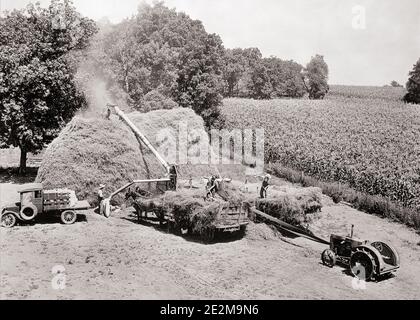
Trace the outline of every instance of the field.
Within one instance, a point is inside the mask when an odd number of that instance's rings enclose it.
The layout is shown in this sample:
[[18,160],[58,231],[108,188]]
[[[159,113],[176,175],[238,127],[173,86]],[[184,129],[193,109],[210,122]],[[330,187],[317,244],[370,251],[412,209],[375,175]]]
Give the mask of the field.
[[[407,105],[397,100],[396,90],[403,91],[398,88],[333,87],[331,96],[323,101],[299,100],[281,100],[261,101],[242,99],[228,99],[224,100],[223,113],[227,119],[227,128],[265,128],[265,136],[266,162],[275,162],[321,180],[339,182],[357,190],[372,195],[379,195],[410,208],[420,208],[420,107],[416,105]],[[369,97],[369,90],[374,98]]]
[[[341,267],[329,268],[322,265],[319,254],[327,247],[303,238],[284,238],[265,224],[250,225],[244,238],[230,238],[208,246],[195,239],[185,238],[171,234],[156,225],[145,223],[139,224],[131,209],[123,210],[107,219],[90,211],[74,225],[66,226],[53,220],[34,225],[24,225],[11,229],[0,228],[0,299],[158,299],[325,299],[420,299],[418,269],[420,245],[418,235],[403,225],[360,212],[343,204],[335,204],[323,196],[324,205],[318,219],[311,223],[310,228],[321,237],[328,238],[330,233],[347,235],[351,224],[356,224],[355,236],[362,239],[380,240],[392,243],[397,248],[401,258],[401,267],[396,276],[377,283],[368,282],[364,291],[352,288],[353,278]],[[64,290],[57,290],[51,285],[57,276],[51,272],[55,266],[63,267],[65,280]],[[13,196],[18,185],[6,185],[2,190],[4,197]],[[291,184],[280,182],[287,189]]]
[[326,97],[326,99],[346,98],[371,99],[380,99],[397,101],[401,101],[401,99],[406,93],[406,89],[401,87],[385,87],[363,86],[355,86],[335,85],[331,85],[329,94]]

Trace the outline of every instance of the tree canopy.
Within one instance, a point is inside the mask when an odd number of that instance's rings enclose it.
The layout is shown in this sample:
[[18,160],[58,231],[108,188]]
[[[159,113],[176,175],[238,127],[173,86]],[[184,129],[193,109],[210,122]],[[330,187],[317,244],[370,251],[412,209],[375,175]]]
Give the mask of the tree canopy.
[[310,99],[323,99],[329,90],[328,81],[329,70],[328,66],[324,60],[324,57],[320,55],[315,55],[317,56],[313,57],[306,67],[305,74],[305,81],[306,81]]
[[144,3],[139,8],[137,15],[120,23],[109,33],[104,41],[104,50],[111,62],[109,67],[116,76],[116,80],[129,96],[129,103],[140,109],[144,109],[146,95],[153,91],[173,100],[182,107],[190,107],[203,117],[209,127],[214,125],[219,115],[218,107],[222,100],[222,61],[224,50],[220,37],[214,34],[208,34],[200,21],[194,20],[187,15],[168,8],[161,3],[157,3],[152,6]]
[[94,22],[81,16],[68,0],[61,2],[53,0],[48,8],[42,8],[38,5],[29,4],[25,9],[13,11],[0,18],[0,147],[6,148],[10,146],[19,147],[21,151],[21,172],[26,169],[26,152],[37,152],[54,139],[64,125],[73,117],[76,110],[85,104],[84,97],[74,85],[73,76],[76,70],[76,61],[69,59],[67,55],[70,51],[83,49],[87,46],[89,38],[96,30]]
[[409,103],[413,103],[420,104],[420,58],[414,66],[412,71],[410,71],[409,75],[409,79],[406,85],[406,87],[408,92],[405,96],[403,100]]

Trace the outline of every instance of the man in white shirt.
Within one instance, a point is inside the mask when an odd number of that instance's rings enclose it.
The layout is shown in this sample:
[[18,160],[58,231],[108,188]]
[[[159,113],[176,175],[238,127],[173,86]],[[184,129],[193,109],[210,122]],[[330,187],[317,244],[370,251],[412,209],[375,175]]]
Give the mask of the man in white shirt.
[[104,199],[103,190],[105,187],[105,185],[101,184],[99,187],[98,194],[97,192],[98,198],[98,202],[99,210],[101,205],[101,204]]

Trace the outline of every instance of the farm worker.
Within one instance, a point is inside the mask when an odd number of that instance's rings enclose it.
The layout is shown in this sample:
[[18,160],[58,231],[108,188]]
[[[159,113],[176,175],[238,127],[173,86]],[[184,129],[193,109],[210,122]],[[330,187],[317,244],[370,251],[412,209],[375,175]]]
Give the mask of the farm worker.
[[98,194],[97,193],[98,197],[99,207],[100,209],[101,204],[104,199],[103,192],[104,187],[105,189],[105,185],[101,184],[99,187]]
[[209,182],[209,187],[207,195],[207,197],[209,196],[213,197],[214,195],[218,190],[217,182],[217,178],[216,176],[212,176]]
[[260,198],[264,199],[267,198],[267,190],[269,186],[269,182],[271,178],[271,177],[268,173],[264,178],[262,184],[262,186],[260,192]]

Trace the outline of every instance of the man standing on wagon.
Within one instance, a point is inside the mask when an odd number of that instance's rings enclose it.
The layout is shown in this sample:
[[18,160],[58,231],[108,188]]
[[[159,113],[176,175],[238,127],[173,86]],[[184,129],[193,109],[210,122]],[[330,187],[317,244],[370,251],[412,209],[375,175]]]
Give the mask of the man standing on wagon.
[[271,178],[271,177],[268,173],[264,178],[262,184],[262,186],[260,192],[260,198],[263,199],[267,198],[267,190],[269,186],[269,182]]

